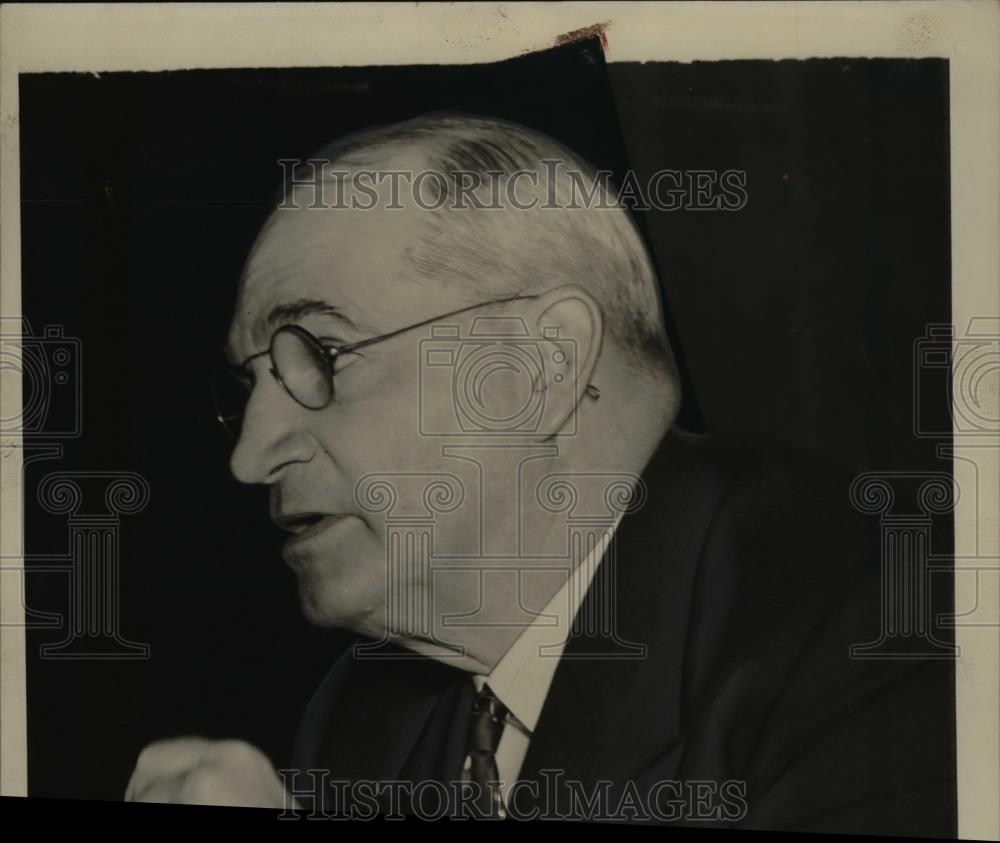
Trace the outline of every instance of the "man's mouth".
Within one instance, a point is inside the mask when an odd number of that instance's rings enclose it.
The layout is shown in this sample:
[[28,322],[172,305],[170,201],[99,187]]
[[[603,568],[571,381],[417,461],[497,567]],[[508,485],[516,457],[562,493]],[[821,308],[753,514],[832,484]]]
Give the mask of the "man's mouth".
[[287,544],[297,544],[319,534],[348,517],[347,515],[341,514],[304,512],[285,515],[280,515],[274,518],[275,524],[293,534]]

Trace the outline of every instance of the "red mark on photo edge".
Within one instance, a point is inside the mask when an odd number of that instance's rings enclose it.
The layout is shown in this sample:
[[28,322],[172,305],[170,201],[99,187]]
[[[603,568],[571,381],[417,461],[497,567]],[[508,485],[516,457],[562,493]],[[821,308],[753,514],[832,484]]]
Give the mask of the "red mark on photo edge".
[[562,46],[580,40],[592,37],[599,37],[602,49],[607,50],[608,44],[606,33],[606,29],[611,25],[610,21],[600,22],[589,26],[574,30],[556,37],[554,41],[555,46]]

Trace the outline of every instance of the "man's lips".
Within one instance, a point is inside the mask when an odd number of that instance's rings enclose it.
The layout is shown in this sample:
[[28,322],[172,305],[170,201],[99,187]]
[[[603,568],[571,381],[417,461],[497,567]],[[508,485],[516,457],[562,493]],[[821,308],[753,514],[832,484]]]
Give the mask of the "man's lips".
[[280,527],[293,534],[286,544],[287,546],[298,544],[322,533],[331,527],[350,516],[342,514],[303,512],[302,513],[284,514],[273,517],[274,522]]

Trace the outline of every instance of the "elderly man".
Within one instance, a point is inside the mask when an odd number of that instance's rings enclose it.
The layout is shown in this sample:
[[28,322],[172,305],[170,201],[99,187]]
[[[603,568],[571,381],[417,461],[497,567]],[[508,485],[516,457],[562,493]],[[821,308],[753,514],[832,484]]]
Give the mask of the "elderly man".
[[307,807],[319,811],[582,817],[864,831],[921,829],[949,805],[943,770],[919,772],[931,725],[897,718],[924,681],[911,662],[873,665],[849,660],[848,646],[877,637],[877,561],[865,556],[860,516],[849,514],[846,483],[830,483],[767,450],[742,455],[673,429],[681,398],[652,264],[634,224],[597,173],[554,140],[510,123],[466,116],[433,115],[351,136],[316,154],[310,177],[298,175],[262,230],[248,258],[229,335],[228,353],[244,392],[221,400],[220,416],[238,437],[230,465],[238,481],[269,486],[272,521],[290,533],[283,556],[298,578],[302,608],[311,623],[356,631],[358,642],[336,661],[302,718],[293,771],[278,773],[248,744],[185,738],[153,744],[141,754],[126,796],[136,800]]

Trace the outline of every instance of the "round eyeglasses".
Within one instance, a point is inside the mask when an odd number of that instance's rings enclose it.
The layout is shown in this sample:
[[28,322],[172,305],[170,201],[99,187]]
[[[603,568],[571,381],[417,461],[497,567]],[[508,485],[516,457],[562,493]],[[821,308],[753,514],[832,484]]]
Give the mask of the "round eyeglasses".
[[228,432],[239,437],[243,415],[253,388],[253,380],[249,373],[249,363],[265,355],[270,357],[270,373],[296,402],[307,409],[322,409],[330,403],[334,396],[334,361],[338,354],[344,351],[344,347],[327,347],[301,326],[289,324],[279,327],[272,335],[268,349],[248,357],[238,369],[226,368],[217,371],[213,383],[213,398],[217,419]]
[[334,378],[336,357],[375,344],[431,323],[490,305],[536,298],[536,295],[516,295],[509,297],[475,304],[408,325],[388,333],[351,343],[334,346],[325,345],[308,331],[297,324],[283,325],[274,331],[267,349],[247,357],[238,368],[228,367],[215,372],[212,390],[216,416],[222,427],[238,439],[241,430],[243,417],[253,386],[253,379],[249,373],[249,364],[260,357],[269,356],[271,374],[297,403],[307,409],[320,410],[328,406],[335,396]]

